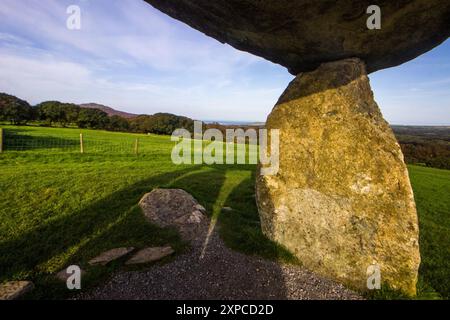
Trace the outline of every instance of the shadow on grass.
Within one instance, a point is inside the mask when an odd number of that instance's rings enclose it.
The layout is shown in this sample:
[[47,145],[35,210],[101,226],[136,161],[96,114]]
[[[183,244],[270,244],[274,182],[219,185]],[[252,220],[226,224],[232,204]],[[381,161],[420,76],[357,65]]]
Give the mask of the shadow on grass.
[[[86,246],[94,247],[100,250],[106,248],[111,243],[104,239],[104,232],[114,232],[114,228],[124,227],[128,223],[127,216],[136,219],[136,210],[131,210],[145,193],[150,191],[154,188],[168,184],[172,180],[184,174],[197,170],[198,168],[193,167],[182,170],[158,175],[140,181],[128,187],[118,191],[86,208],[79,212],[69,215],[61,216],[18,237],[4,242],[0,244],[0,281],[8,279],[31,278],[59,266],[63,262],[78,252],[81,247]],[[133,237],[134,231],[131,227],[121,238],[116,238],[117,242],[126,238],[131,241]],[[140,222],[145,223],[144,220],[136,220]],[[79,253],[78,257],[84,256]]]
[[255,170],[253,170],[250,177],[247,178],[235,187],[228,197],[225,202],[225,206],[231,207],[233,210],[227,213],[223,213],[219,216],[220,228],[220,233],[226,244],[233,249],[251,255],[258,255],[267,259],[296,264],[300,264],[297,258],[290,253],[289,251],[278,244],[268,239],[262,232],[260,220],[256,203],[255,192]]
[[[259,219],[254,202],[254,176],[249,169],[232,170],[211,166],[197,172],[190,172],[173,180],[164,187],[173,188],[180,188],[192,194],[207,210],[212,220],[210,226],[214,225],[215,218],[219,218],[219,223],[216,227],[227,236],[227,245],[249,255],[244,255],[226,248],[214,233],[211,237],[205,233],[200,235],[202,240],[205,236],[206,251],[201,251],[198,247],[188,251],[185,256],[159,270],[153,269],[137,275],[122,275],[120,279],[126,279],[126,290],[122,289],[121,281],[115,281],[99,287],[89,295],[90,298],[113,299],[236,299],[287,299],[287,292],[285,274],[278,264],[255,256],[259,255],[274,260],[289,260],[289,254],[266,238],[260,230]],[[226,215],[220,211],[225,204],[235,207],[232,213]],[[207,253],[200,259],[200,252]]]
[[[25,130],[19,129],[13,129],[9,128],[4,130],[4,150],[7,151],[40,150],[47,149],[72,149],[79,148],[80,144],[79,140],[76,136],[72,139],[48,136],[35,136],[27,134],[29,132]],[[22,134],[23,131],[25,134]]]
[[[172,187],[181,188],[192,194],[207,210],[210,216],[216,215],[218,219],[218,227],[221,236],[228,247],[249,255],[257,255],[272,260],[278,260],[290,263],[299,263],[297,259],[287,250],[267,238],[262,232],[255,196],[255,170],[245,166],[234,166],[232,170],[228,170],[223,166],[209,166],[207,171],[198,173],[193,176],[186,175],[180,179],[173,181]],[[232,207],[232,211],[222,212],[222,207]]]
[[[194,166],[158,175],[139,181],[108,196],[73,214],[58,217],[45,224],[0,244],[0,282],[8,280],[33,280],[37,287],[28,298],[35,299],[58,299],[70,296],[65,284],[55,279],[52,274],[72,264],[80,265],[88,273],[83,278],[83,289],[89,289],[123,266],[123,259],[112,263],[106,267],[90,267],[86,262],[101,252],[117,247],[132,246],[138,249],[148,246],[171,245],[178,254],[187,248],[174,229],[162,229],[147,222],[138,205],[140,198],[146,193],[155,188],[181,188],[192,194],[211,213],[218,212],[225,204],[234,207],[232,212],[219,215],[220,232],[229,247],[247,254],[256,255],[275,260],[295,261],[289,253],[266,238],[261,231],[254,196],[254,171],[238,167],[232,178],[236,178],[243,172],[249,177],[242,179],[230,179],[238,183],[226,183],[229,172],[223,167],[206,167]],[[260,279],[257,270],[264,269],[262,262],[251,262],[250,270],[244,270],[256,284],[266,279]],[[285,289],[281,270],[273,266],[270,277],[276,280],[278,295],[283,295]],[[229,282],[240,286],[240,278],[230,272],[226,276]],[[163,262],[169,261],[174,258],[167,258]]]

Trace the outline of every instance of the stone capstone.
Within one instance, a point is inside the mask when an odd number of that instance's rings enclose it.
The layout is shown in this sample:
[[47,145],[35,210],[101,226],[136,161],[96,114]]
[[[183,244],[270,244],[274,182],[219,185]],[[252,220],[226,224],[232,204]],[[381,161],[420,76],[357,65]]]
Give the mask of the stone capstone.
[[[286,67],[293,74],[316,69],[321,63],[357,57],[366,62],[368,72],[372,72],[404,63],[430,50],[444,41],[450,36],[450,1],[434,0],[379,0],[375,2],[367,0],[334,0],[330,1],[304,0],[226,0],[145,0],[161,11],[218,40],[241,50],[249,52]],[[369,6],[377,4],[381,10],[381,29],[371,30],[367,27],[367,21],[370,16],[367,12]]]
[[307,268],[360,290],[367,290],[368,272],[371,266],[379,266],[382,283],[411,295],[415,294],[420,258],[418,240],[418,222],[413,193],[401,150],[391,129],[384,119],[373,97],[364,63],[358,59],[348,59],[324,64],[314,71],[300,74],[292,81],[269,116],[265,127],[280,130],[280,168],[278,174],[273,176],[258,176],[256,184],[258,205],[263,232],[271,239],[281,244],[294,253]]

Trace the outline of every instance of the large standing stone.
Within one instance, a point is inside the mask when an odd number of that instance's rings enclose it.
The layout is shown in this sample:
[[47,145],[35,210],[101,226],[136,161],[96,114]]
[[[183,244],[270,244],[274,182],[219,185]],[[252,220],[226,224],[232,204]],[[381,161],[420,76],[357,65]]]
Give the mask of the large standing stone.
[[418,241],[418,222],[412,190],[401,150],[388,124],[383,118],[373,97],[364,63],[357,58],[322,64],[316,71],[298,75],[283,94],[267,120],[267,129],[280,129],[280,170],[276,176],[259,176],[257,180],[257,198],[263,231],[270,238],[282,244],[294,253],[306,267],[359,289],[367,289],[367,268],[374,263],[380,266],[382,282],[411,295],[416,294],[416,283],[420,259]]
[[[450,35],[450,1],[446,0],[319,0],[185,0],[146,0],[156,8],[222,42],[227,43],[238,49],[246,51],[287,67],[292,74],[316,69],[321,63],[348,58],[357,57],[365,61],[369,72],[398,65],[414,58],[431,49],[446,40]],[[381,8],[381,30],[371,30],[367,27],[368,7],[375,4]]]

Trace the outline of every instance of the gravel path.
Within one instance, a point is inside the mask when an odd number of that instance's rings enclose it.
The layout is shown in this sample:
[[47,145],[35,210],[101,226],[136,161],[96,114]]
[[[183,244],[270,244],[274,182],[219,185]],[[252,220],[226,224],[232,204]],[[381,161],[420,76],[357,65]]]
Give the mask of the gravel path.
[[283,265],[257,257],[249,256],[236,252],[226,247],[217,232],[213,231],[203,256],[200,260],[204,240],[194,240],[190,251],[179,256],[171,262],[164,265],[155,265],[144,271],[120,272],[112,276],[110,280],[87,293],[80,295],[77,299],[159,299],[163,300],[204,299],[234,300],[239,299],[275,299],[362,299],[359,295],[332,281],[322,278],[299,266]]

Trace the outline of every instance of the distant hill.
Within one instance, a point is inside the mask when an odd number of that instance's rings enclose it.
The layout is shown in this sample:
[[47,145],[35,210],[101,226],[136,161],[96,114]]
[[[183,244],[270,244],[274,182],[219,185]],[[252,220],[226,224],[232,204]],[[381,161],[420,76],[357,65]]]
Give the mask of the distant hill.
[[125,118],[129,119],[137,117],[139,115],[135,114],[129,113],[113,109],[113,108],[104,105],[93,103],[88,103],[86,104],[80,104],[79,106],[82,108],[97,109],[101,110],[105,112],[110,116],[116,115]]

